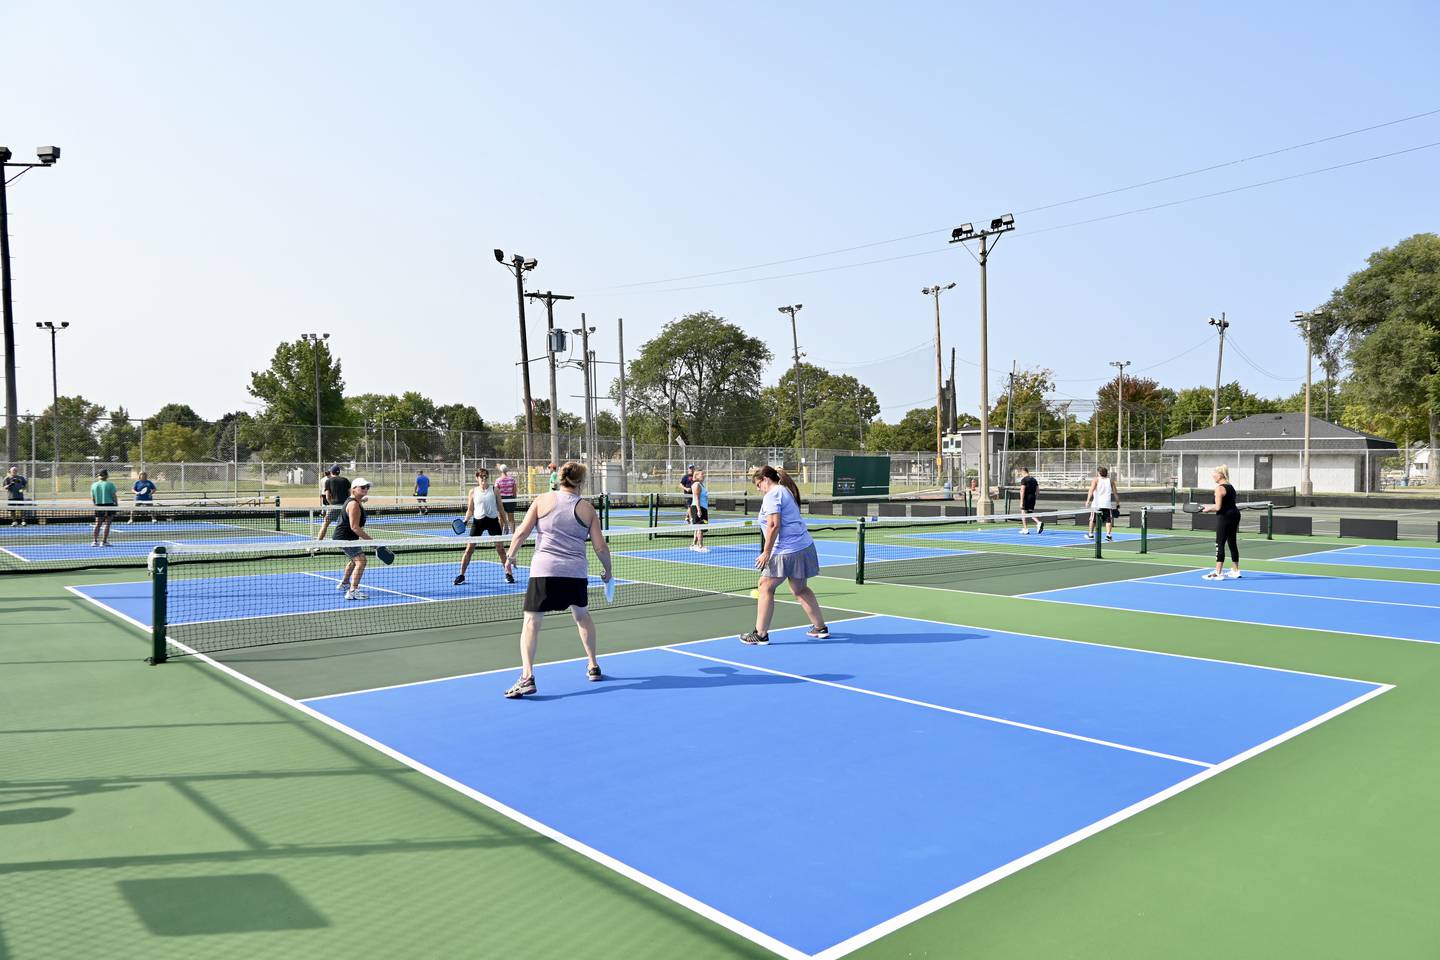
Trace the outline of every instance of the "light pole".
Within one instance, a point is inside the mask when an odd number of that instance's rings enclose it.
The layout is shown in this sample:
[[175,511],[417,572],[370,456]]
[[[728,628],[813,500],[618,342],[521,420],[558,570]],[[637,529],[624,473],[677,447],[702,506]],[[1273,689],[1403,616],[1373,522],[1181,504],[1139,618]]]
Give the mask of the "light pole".
[[936,380],[937,391],[936,402],[936,470],[937,484],[940,477],[943,463],[942,418],[943,382],[941,333],[940,294],[955,287],[956,283],[952,282],[945,286],[938,285],[922,288],[922,294],[933,297],[935,314]]
[[[976,514],[984,516],[994,513],[989,490],[989,461],[988,342],[988,301],[987,268],[989,255],[1001,234],[1014,230],[1014,215],[1006,214],[992,220],[989,229],[976,231],[971,223],[965,223],[953,230],[950,243],[963,243],[978,238],[980,242],[977,260],[980,267],[980,347],[978,360],[980,369],[980,415],[979,496],[975,505]],[[997,237],[993,244],[987,241],[992,236]]]
[[60,412],[58,404],[58,372],[56,338],[59,331],[68,328],[70,322],[64,321],[58,324],[46,321],[35,323],[36,328],[49,330],[52,349],[52,404],[53,438],[54,449],[53,453],[52,482],[57,493],[60,489]]
[[1109,364],[1118,369],[1117,386],[1117,452],[1116,465],[1117,471],[1119,466],[1123,447],[1123,394],[1124,372],[1125,367],[1131,365],[1131,361],[1113,361]]
[[[18,456],[18,409],[15,356],[15,341],[9,242],[7,185],[33,168],[52,166],[60,157],[60,147],[46,146],[37,148],[38,163],[11,162],[12,150],[0,145],[0,310],[3,314],[3,325],[5,396],[6,459],[13,462]],[[12,177],[6,172],[12,168],[20,170]]]
[[526,293],[526,297],[543,301],[547,311],[547,353],[549,369],[550,415],[550,461],[558,468],[560,464],[558,430],[558,403],[556,377],[556,353],[564,348],[564,330],[557,331],[554,326],[553,305],[558,301],[575,299],[572,295],[558,295],[548,291],[544,293]]
[[620,422],[621,465],[622,481],[628,476],[629,455],[626,448],[628,439],[628,416],[625,371],[625,360],[623,342],[623,318],[617,318],[618,333],[620,410],[621,417]]
[[[595,451],[594,414],[592,380],[592,353],[588,346],[589,334],[596,331],[596,327],[586,325],[585,313],[581,313],[581,327],[572,331],[581,337],[582,345],[582,365],[584,370],[585,414],[585,442],[587,465],[592,472],[595,468]],[[592,483],[598,483],[598,478],[592,478]]]
[[1207,322],[1217,328],[1219,339],[1216,379],[1212,403],[1212,427],[1218,424],[1219,398],[1221,383],[1225,332],[1230,324],[1225,317],[1224,311],[1218,319],[1212,317]]
[[317,480],[324,474],[322,441],[320,377],[319,366],[319,351],[321,343],[328,341],[330,333],[301,333],[301,341],[311,343],[312,365],[314,376],[314,386],[316,441]]
[[1293,322],[1300,324],[1306,344],[1307,360],[1306,371],[1302,476],[1299,491],[1302,496],[1310,496],[1313,492],[1311,473],[1311,399],[1313,352],[1311,337],[1311,324],[1312,314],[1307,312],[1295,312]]
[[778,312],[789,315],[792,328],[792,340],[796,386],[798,427],[799,431],[799,455],[802,466],[802,483],[804,475],[803,467],[806,447],[803,405],[803,388],[801,380],[800,355],[798,348],[798,336],[795,315],[803,307],[803,303],[778,307]]
[[522,377],[525,411],[525,434],[523,442],[523,453],[526,463],[524,471],[528,491],[529,462],[531,458],[531,436],[533,432],[533,402],[531,392],[525,309],[524,274],[536,268],[538,260],[515,254],[507,261],[503,250],[496,248],[493,252],[496,261],[514,274],[516,281],[517,303],[519,322]]

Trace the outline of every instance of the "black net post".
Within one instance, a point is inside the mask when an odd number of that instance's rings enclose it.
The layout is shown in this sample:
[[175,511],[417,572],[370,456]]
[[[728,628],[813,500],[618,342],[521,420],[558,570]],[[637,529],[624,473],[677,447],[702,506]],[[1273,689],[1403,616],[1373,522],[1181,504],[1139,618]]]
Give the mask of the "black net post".
[[1139,553],[1144,554],[1148,553],[1148,524],[1150,511],[1148,507],[1142,507],[1141,514],[1140,542]]
[[1267,503],[1266,534],[1266,540],[1274,540],[1274,503]]
[[165,547],[157,546],[152,550],[149,560],[152,588],[152,652],[146,662],[154,666],[166,662],[167,646],[166,640],[167,630],[166,614],[168,599],[168,558]]
[[865,545],[866,541],[865,523],[863,517],[857,525],[857,548],[855,582],[859,584],[864,584]]
[[1094,556],[1097,560],[1102,558],[1102,541],[1104,534],[1104,529],[1105,525],[1099,516],[1095,516],[1094,537]]

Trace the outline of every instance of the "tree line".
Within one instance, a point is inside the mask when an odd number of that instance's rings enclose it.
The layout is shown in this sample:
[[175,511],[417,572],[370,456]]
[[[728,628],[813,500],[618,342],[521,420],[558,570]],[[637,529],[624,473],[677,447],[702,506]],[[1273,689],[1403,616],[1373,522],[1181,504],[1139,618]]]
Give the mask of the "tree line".
[[[204,421],[188,404],[171,403],[144,420],[74,395],[21,424],[21,457],[54,460],[57,416],[61,459],[147,462],[251,460],[312,462],[316,452],[317,382],[322,459],[454,461],[462,457],[521,457],[525,417],[485,419],[472,404],[438,403],[419,392],[347,395],[340,361],[328,344],[296,340],[278,345],[266,369],[252,373],[248,390],[259,410],[230,412],[216,421]],[[700,311],[679,317],[643,345],[626,370],[627,433],[638,444],[663,444],[678,436],[691,445],[798,447],[802,428],[807,448],[889,451],[932,450],[935,436],[935,407],[918,407],[887,424],[873,390],[854,376],[836,374],[812,364],[786,365],[775,382],[766,386],[761,375],[775,358],[766,343],[714,313]],[[1314,415],[1401,442],[1427,438],[1433,449],[1440,431],[1440,236],[1420,234],[1377,252],[1310,314],[1309,333],[1319,373],[1312,396]],[[1008,428],[1011,448],[1114,448],[1118,424],[1127,448],[1158,448],[1164,439],[1210,425],[1216,402],[1213,386],[1170,387],[1146,377],[1113,378],[1088,398],[1059,398],[1051,369],[1037,365],[1004,378],[990,414],[992,428]],[[1218,417],[1237,418],[1261,412],[1303,410],[1303,389],[1284,396],[1262,397],[1232,380],[1219,388]],[[595,426],[599,437],[616,438],[621,432],[617,413],[602,410]],[[577,436],[584,429],[579,415],[562,410],[558,416],[561,431]],[[548,432],[548,403],[539,399],[535,411],[537,426]],[[605,391],[618,410],[621,390],[618,376]],[[961,413],[956,427],[977,427],[979,418]]]

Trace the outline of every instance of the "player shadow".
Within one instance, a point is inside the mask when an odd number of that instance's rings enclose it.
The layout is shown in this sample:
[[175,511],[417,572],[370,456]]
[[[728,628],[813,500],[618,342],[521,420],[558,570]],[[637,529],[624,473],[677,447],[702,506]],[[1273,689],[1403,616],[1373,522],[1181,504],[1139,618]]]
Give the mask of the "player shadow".
[[707,676],[681,675],[639,675],[607,674],[604,680],[581,690],[569,693],[548,695],[541,693],[523,698],[532,701],[558,700],[618,693],[641,693],[655,691],[709,689],[720,687],[753,687],[804,684],[813,680],[840,683],[855,679],[851,674],[812,674],[802,678],[750,671],[724,665],[701,667],[699,672]]
[[810,639],[800,632],[793,638],[772,636],[769,647],[818,647],[839,645],[885,646],[896,645],[941,644],[987,639],[993,635],[985,633],[968,632],[958,629],[953,632],[918,632],[850,633],[832,628],[831,636],[823,640]]

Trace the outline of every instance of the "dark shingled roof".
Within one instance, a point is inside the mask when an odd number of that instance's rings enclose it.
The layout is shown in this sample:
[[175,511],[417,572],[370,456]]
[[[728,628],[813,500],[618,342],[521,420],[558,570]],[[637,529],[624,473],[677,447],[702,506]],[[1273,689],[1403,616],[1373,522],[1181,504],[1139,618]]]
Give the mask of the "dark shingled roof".
[[[1164,448],[1177,452],[1225,449],[1294,450],[1303,447],[1305,418],[1303,412],[1258,414],[1164,440]],[[1311,416],[1310,421],[1312,450],[1355,451],[1370,449],[1397,449],[1397,444],[1387,439],[1342,427]]]

